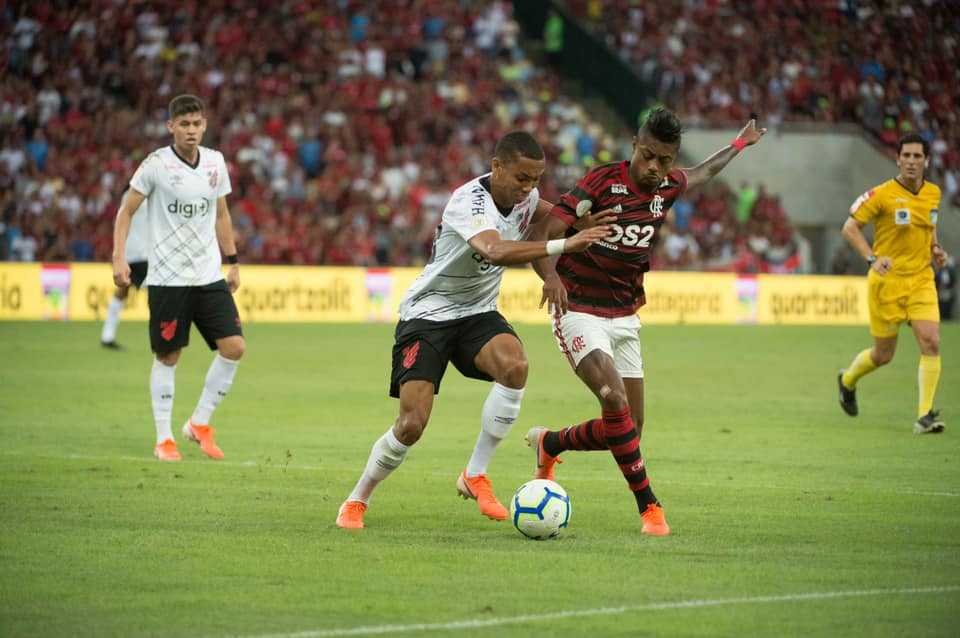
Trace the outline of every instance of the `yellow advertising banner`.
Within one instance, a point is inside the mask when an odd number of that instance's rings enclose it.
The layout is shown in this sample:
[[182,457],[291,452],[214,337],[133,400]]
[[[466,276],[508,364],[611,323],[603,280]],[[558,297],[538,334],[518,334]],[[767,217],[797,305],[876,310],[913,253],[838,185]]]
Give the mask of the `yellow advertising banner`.
[[644,285],[646,296],[646,305],[640,308],[639,315],[643,324],[673,324],[677,323],[712,324],[751,323],[750,307],[743,305],[737,294],[739,277],[732,273],[667,272],[655,271],[646,274]]
[[32,263],[0,262],[0,319],[39,319],[44,315],[45,299],[44,291],[40,282],[41,264]]
[[757,318],[760,324],[853,324],[860,325],[869,323],[866,277],[841,276],[765,275],[758,275]]
[[[654,272],[647,274],[645,285],[647,304],[638,311],[643,323],[751,324],[867,324],[866,277],[799,276],[795,275],[739,275],[728,273]],[[421,271],[416,268],[375,268],[264,266],[245,265],[241,267],[241,287],[234,296],[244,322],[396,322],[400,298]],[[102,320],[114,291],[111,266],[104,263],[53,264],[0,262],[0,319]],[[499,303],[500,310],[509,321],[521,323],[549,323],[548,311],[539,308],[542,284],[531,268],[508,268],[504,276]],[[147,320],[147,291],[130,290],[124,312],[124,320]]]
[[542,294],[542,282],[532,269],[514,268],[509,268],[504,272],[498,304],[500,311],[508,321],[519,323],[550,323],[550,318],[547,307],[538,308]]
[[[75,263],[70,265],[71,280],[68,296],[69,315],[72,320],[103,320],[106,315],[107,306],[115,293],[112,265],[108,263]],[[126,298],[123,313],[123,320],[148,320],[147,294],[146,289],[141,290],[131,287]]]
[[[704,273],[656,272],[648,275],[645,282],[647,304],[638,311],[643,323],[735,323],[748,321],[736,296],[737,275],[728,273]],[[509,321],[524,323],[549,323],[550,319],[546,308],[539,308],[542,291],[542,282],[531,269],[508,269],[504,276],[499,303],[500,310]]]
[[234,296],[243,321],[286,322],[328,321],[333,322],[360,322],[368,320],[367,313],[368,296],[366,292],[364,268],[303,268],[280,266],[247,266],[240,269],[241,286]]

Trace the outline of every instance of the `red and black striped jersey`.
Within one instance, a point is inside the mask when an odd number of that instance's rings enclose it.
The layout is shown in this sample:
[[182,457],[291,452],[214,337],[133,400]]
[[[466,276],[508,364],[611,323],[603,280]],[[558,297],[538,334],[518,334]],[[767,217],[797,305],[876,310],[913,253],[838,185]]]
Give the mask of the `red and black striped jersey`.
[[[590,200],[592,213],[611,208],[618,212],[611,237],[596,243],[584,252],[562,254],[557,263],[557,271],[568,292],[570,310],[606,317],[629,316],[645,303],[643,284],[644,273],[649,270],[651,252],[667,211],[686,190],[687,176],[682,169],[672,169],[653,193],[644,193],[635,188],[628,174],[629,160],[595,167],[555,204],[551,212],[570,226],[577,221],[576,207],[585,200]],[[568,228],[568,237],[576,231]]]

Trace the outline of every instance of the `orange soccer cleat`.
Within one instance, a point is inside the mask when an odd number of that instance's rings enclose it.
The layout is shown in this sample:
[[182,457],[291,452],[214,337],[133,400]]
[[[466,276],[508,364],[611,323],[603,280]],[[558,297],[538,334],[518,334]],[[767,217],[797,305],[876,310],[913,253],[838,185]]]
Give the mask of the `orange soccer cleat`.
[[178,461],[182,458],[178,451],[176,442],[172,439],[167,439],[157,444],[154,449],[154,456],[161,461]]
[[651,503],[641,515],[642,523],[643,521],[642,533],[654,535],[669,535],[670,531],[670,526],[666,523],[663,509],[659,504]]
[[224,455],[222,451],[216,444],[213,439],[214,429],[208,425],[196,425],[192,423],[192,420],[188,420],[183,429],[184,436],[189,439],[198,443],[203,453],[209,457],[215,459],[223,459]]
[[557,456],[552,456],[545,451],[543,447],[543,440],[548,431],[545,427],[534,427],[529,430],[526,435],[526,443],[536,452],[537,463],[533,478],[542,479],[554,480],[554,465],[563,461]]
[[347,529],[360,529],[364,528],[363,518],[368,506],[364,503],[359,501],[348,501],[343,503],[339,509],[336,524],[339,527]]
[[493,493],[491,484],[486,475],[482,474],[475,477],[467,477],[464,469],[457,481],[457,489],[462,498],[476,500],[482,513],[493,520],[506,520],[509,516],[509,512],[497,499]]

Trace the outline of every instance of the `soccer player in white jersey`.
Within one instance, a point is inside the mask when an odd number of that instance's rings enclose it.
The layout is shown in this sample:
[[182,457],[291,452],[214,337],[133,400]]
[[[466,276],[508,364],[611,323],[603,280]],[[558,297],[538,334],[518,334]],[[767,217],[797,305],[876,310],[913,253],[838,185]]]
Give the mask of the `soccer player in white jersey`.
[[[148,214],[133,215],[125,246],[125,255],[130,267],[130,276],[131,284],[140,290],[147,274],[148,262],[149,227],[147,219]],[[107,306],[107,311],[101,334],[101,343],[103,347],[114,350],[124,350],[123,346],[116,342],[116,336],[122,310],[129,293],[129,286],[117,286],[113,296]],[[136,212],[142,212],[143,204]]]
[[540,199],[537,186],[546,166],[542,148],[529,133],[517,131],[506,135],[497,142],[490,172],[472,180],[455,190],[446,206],[436,233],[431,260],[403,297],[400,306],[400,320],[395,330],[390,395],[399,399],[399,414],[393,426],[374,443],[364,470],[352,493],[340,508],[335,524],[344,528],[361,529],[373,490],[401,464],[409,448],[419,440],[429,419],[435,395],[450,361],[466,377],[495,382],[481,411],[480,435],[467,465],[456,481],[461,497],[476,500],[482,513],[493,519],[506,519],[509,513],[494,494],[486,471],[498,444],[507,435],[519,412],[529,367],[517,334],[496,308],[504,266],[525,263],[544,256],[583,250],[606,235],[610,227],[601,223],[565,239],[536,242],[523,241],[531,224],[543,218],[553,205]]
[[[113,262],[115,285],[129,286],[131,269],[127,262],[125,244],[134,214],[145,200],[150,232],[147,278],[151,348],[156,355],[150,375],[150,390],[157,435],[154,455],[162,461],[181,460],[172,432],[171,421],[175,384],[175,368],[183,348],[188,345],[191,324],[195,324],[211,350],[217,350],[195,410],[182,429],[185,437],[198,443],[203,453],[214,459],[223,459],[223,453],[214,441],[209,419],[230,388],[245,347],[238,310],[232,295],[240,285],[238,262],[230,213],[225,199],[231,190],[226,164],[221,152],[199,145],[207,126],[203,102],[194,95],[179,95],[170,102],[167,126],[174,143],[151,153],[136,170],[115,221]],[[225,279],[221,273],[221,248],[231,266]]]

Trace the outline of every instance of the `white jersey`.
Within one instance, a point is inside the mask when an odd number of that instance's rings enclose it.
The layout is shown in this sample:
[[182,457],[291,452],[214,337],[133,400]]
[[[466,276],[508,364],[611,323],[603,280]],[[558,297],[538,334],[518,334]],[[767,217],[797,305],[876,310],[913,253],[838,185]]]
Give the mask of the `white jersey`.
[[154,151],[140,165],[130,182],[132,188],[147,197],[147,209],[151,241],[148,259],[149,266],[145,284],[149,286],[201,286],[223,279],[221,268],[221,257],[216,235],[217,200],[232,192],[225,160],[221,152],[201,146],[197,163],[194,167],[175,154],[171,145]]
[[484,231],[495,229],[504,240],[523,240],[539,201],[539,193],[536,188],[506,216],[500,213],[489,190],[489,174],[474,179],[455,190],[445,208],[435,238],[431,260],[406,293],[401,301],[399,311],[401,320],[422,319],[437,321],[457,319],[495,310],[504,268],[490,264],[469,246],[468,240]]
[[132,218],[126,243],[124,252],[127,263],[148,262],[149,253],[150,235],[147,208],[147,200],[144,200],[136,211]]

